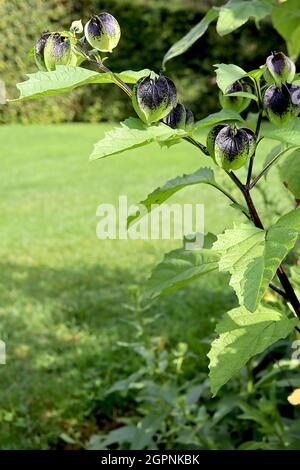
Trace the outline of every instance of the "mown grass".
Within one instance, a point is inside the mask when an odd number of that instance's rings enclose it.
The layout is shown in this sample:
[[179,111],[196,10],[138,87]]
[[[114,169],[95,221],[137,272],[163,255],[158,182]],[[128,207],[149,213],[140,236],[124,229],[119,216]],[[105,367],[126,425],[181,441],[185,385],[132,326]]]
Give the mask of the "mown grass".
[[[152,266],[162,258],[164,252],[180,245],[179,241],[115,240],[99,240],[96,236],[96,208],[101,202],[116,203],[119,195],[127,195],[130,204],[142,200],[148,193],[171,177],[190,172],[210,162],[196,150],[185,143],[166,150],[154,145],[93,163],[87,162],[92,146],[111,125],[79,125],[4,127],[0,129],[1,146],[0,223],[1,242],[0,247],[0,338],[6,342],[7,364],[0,367],[1,388],[0,399],[0,449],[58,448],[65,445],[64,434],[70,435],[82,442],[98,427],[93,415],[94,407],[114,380],[134,370],[134,359],[125,354],[121,358],[115,347],[117,340],[129,339],[130,332],[122,320],[128,314],[123,304],[128,301],[128,293],[132,285],[142,286]],[[205,347],[200,340],[213,332],[215,319],[235,303],[235,297],[231,290],[225,287],[224,278],[218,275],[207,277],[191,286],[159,300],[152,306],[152,310],[164,313],[153,329],[169,343],[188,342],[189,348],[199,356],[199,371],[206,367]],[[226,199],[207,186],[185,190],[173,197],[172,201],[190,202],[195,201],[205,204],[205,230],[217,233],[230,224],[235,214],[228,206]]]

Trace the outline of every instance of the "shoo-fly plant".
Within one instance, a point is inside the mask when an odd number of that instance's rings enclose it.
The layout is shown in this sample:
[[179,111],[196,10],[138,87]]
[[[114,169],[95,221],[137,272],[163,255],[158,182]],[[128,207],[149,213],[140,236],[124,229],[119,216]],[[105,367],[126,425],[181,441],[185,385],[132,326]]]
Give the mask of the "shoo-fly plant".
[[[187,250],[184,241],[182,248],[170,252],[153,271],[145,287],[144,297],[153,299],[160,295],[170,293],[202,276],[217,271],[230,273],[230,285],[235,291],[239,305],[225,314],[216,328],[216,336],[209,353],[210,382],[213,395],[255,355],[261,353],[277,341],[299,332],[300,308],[300,266],[296,264],[299,257],[300,211],[299,203],[300,191],[300,90],[294,62],[281,52],[272,52],[263,64],[250,72],[232,64],[216,64],[217,84],[220,90],[222,110],[195,122],[192,113],[178,100],[176,86],[170,77],[150,70],[113,72],[106,65],[109,59],[101,56],[101,52],[112,52],[119,42],[120,30],[117,20],[109,13],[102,12],[91,16],[83,29],[80,21],[73,22],[70,31],[43,32],[35,45],[34,54],[39,71],[28,75],[29,79],[17,85],[20,92],[19,100],[27,100],[70,91],[79,86],[97,83],[113,83],[122,89],[132,103],[133,115],[105,135],[95,146],[90,160],[103,158],[155,142],[162,146],[169,146],[183,142],[190,144],[206,156],[207,166],[197,169],[194,173],[177,177],[166,182],[145,198],[143,204],[149,213],[152,209],[152,203],[160,204],[182,188],[197,184],[209,185],[221,192],[235,210],[237,220],[234,226],[219,234],[207,233],[202,249]],[[258,195],[267,193],[280,195],[281,200],[289,194],[284,211],[280,205],[263,207],[262,201],[269,197],[259,198],[261,206],[257,206]],[[275,141],[273,150],[266,157],[263,166],[256,158],[257,150],[265,138]],[[271,174],[278,171],[280,179],[275,187],[268,183]],[[139,217],[137,213],[129,217],[128,226],[138,221]],[[246,111],[251,102],[256,113]]]

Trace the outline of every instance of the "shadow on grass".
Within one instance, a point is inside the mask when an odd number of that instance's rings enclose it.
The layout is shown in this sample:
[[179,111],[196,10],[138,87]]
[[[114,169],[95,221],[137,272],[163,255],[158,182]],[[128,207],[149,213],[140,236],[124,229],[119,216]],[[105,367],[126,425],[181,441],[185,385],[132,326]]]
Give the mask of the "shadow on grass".
[[[123,304],[128,302],[128,290],[135,282],[137,273],[129,270],[111,270],[99,265],[57,269],[47,266],[34,266],[18,263],[2,263],[0,265],[1,278],[0,289],[0,338],[7,343],[7,364],[1,369],[2,391],[0,398],[0,448],[46,448],[56,442],[62,432],[73,433],[87,422],[92,426],[94,421],[91,413],[94,407],[114,381],[125,377],[139,368],[138,359],[133,352],[121,352],[116,342],[131,340],[133,331],[121,320],[128,318],[128,313]],[[148,334],[163,336],[171,347],[179,342],[186,342],[190,350],[199,356],[198,370],[206,369],[207,361],[205,356],[208,346],[200,342],[212,334],[215,322],[225,310],[232,307],[235,301],[233,293],[226,288],[227,280],[223,275],[215,275],[169,295],[153,303],[149,313],[162,312],[162,316],[152,327]],[[9,416],[9,421],[2,420],[3,416]],[[9,414],[1,416],[2,411]]]

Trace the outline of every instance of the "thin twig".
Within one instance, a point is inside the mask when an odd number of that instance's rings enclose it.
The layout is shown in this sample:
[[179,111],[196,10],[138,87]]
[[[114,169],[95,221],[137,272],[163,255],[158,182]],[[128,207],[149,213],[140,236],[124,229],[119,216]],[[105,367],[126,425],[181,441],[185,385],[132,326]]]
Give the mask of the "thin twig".
[[184,141],[185,140],[192,144],[201,150],[206,156],[210,156],[210,155],[206,147],[202,144],[194,139],[193,137],[187,136],[188,137],[184,137]]
[[287,294],[282,290],[272,283],[270,283],[269,287],[281,296],[286,300],[288,300]]
[[283,150],[272,159],[263,169],[253,180],[249,187],[250,191],[258,182],[271,168],[284,153],[291,149],[292,148],[288,148]]
[[92,64],[96,65],[102,72],[106,73],[110,73],[111,75],[114,79],[116,84],[130,97],[132,96],[132,91],[130,87],[121,79],[113,72],[101,62],[97,61],[99,60],[94,59],[87,53],[77,47],[76,46],[76,50],[80,53]]
[[[248,173],[246,183],[246,188],[250,188],[251,181],[253,169],[255,155],[255,151],[254,154],[251,156],[248,169]],[[256,141],[258,141],[259,137],[260,130],[262,121],[262,111],[259,112],[259,113],[255,131]]]

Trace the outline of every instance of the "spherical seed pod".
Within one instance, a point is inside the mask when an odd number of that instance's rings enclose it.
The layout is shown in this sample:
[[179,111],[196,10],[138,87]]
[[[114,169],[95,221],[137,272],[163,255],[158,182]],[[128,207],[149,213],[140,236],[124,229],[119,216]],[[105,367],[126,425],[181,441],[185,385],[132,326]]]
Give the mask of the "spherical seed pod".
[[225,96],[221,91],[219,97],[221,106],[226,109],[230,109],[239,113],[246,109],[249,105],[251,100],[249,98],[241,96],[227,96],[230,94],[238,92],[252,92],[251,87],[247,84],[240,81],[236,81],[231,85],[227,88]]
[[256,136],[254,132],[251,129],[247,128],[242,128],[242,130],[243,130],[247,133],[249,145],[249,157],[252,157],[255,151],[256,147]]
[[154,79],[149,76],[141,78],[134,86],[132,96],[132,101],[134,109],[141,120],[147,124],[150,124],[158,121],[166,117],[177,104],[177,94],[175,84],[168,78],[162,75],[158,76],[160,77]]
[[209,132],[207,136],[206,147],[208,152],[211,157],[215,160],[215,141],[218,134],[225,126],[224,124],[220,124],[213,127]]
[[185,108],[185,106],[180,103],[178,103],[164,119],[163,117],[163,122],[169,126],[174,129],[179,129],[186,130],[190,129],[193,125],[194,121],[194,116],[191,110]]
[[244,129],[239,129],[227,125],[222,129],[220,130],[215,139],[215,159],[217,164],[227,171],[232,170],[236,170],[245,165],[249,157],[249,137],[247,131]]
[[120,40],[121,32],[119,24],[115,18],[109,13],[104,12],[97,15],[93,15],[90,19],[86,24],[84,30],[86,39],[92,47],[102,52],[111,52],[116,47]]
[[289,91],[291,99],[294,112],[297,117],[300,112],[300,87],[293,84],[287,84],[286,86]]
[[187,130],[191,128],[193,126],[194,122],[194,116],[193,112],[189,109],[186,109],[186,128]]
[[42,34],[42,35],[38,40],[34,48],[34,56],[36,64],[39,70],[43,71],[47,71],[47,69],[45,65],[44,57],[44,53],[45,45],[47,41],[51,34],[51,33],[47,31]]
[[[294,78],[296,69],[295,70],[295,65],[293,61],[282,52],[276,53],[278,52],[273,52],[266,60],[267,71],[272,77],[275,82],[279,87],[283,83],[291,83]],[[268,74],[265,75],[268,77]]]
[[165,117],[163,118],[163,122],[173,129],[183,129],[184,131],[186,124],[186,115],[187,115],[185,107],[180,103],[178,103],[175,108],[173,108],[169,114]]
[[44,49],[44,60],[47,71],[55,70],[57,65],[70,65],[74,57],[72,51],[71,43],[69,38],[59,33],[52,33],[46,41]]
[[273,83],[266,91],[264,97],[264,107],[266,111],[268,117],[270,121],[276,125],[281,125],[286,123],[294,117],[295,115],[290,93],[286,85],[282,85],[280,89]]

